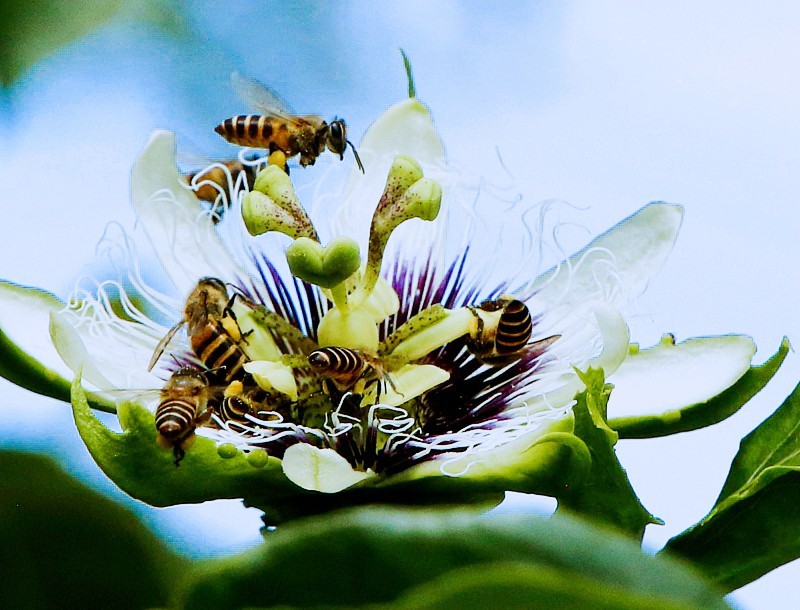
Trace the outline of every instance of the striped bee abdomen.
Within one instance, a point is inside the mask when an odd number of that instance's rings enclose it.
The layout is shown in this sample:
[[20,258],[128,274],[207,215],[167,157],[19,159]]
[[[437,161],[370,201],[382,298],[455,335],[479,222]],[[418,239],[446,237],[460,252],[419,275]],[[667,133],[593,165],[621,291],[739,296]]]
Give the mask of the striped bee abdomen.
[[216,126],[215,131],[228,141],[236,145],[260,148],[268,148],[274,130],[272,117],[260,115],[240,115],[226,119]]
[[243,366],[249,359],[242,349],[227,333],[222,323],[217,320],[208,320],[204,327],[190,337],[191,348],[207,368],[214,371],[214,376],[225,382],[241,379],[246,375]]
[[159,404],[155,414],[155,424],[159,434],[170,440],[177,440],[194,429],[194,422],[197,416],[197,404],[186,399],[180,398],[169,398]]
[[511,300],[501,314],[496,333],[495,342],[495,348],[498,354],[502,356],[516,353],[524,349],[532,334],[532,320],[528,307],[519,300]]
[[235,396],[224,398],[219,408],[219,417],[224,421],[230,421],[247,422],[247,414],[251,412],[250,403]]
[[309,364],[316,373],[332,380],[341,386],[349,386],[356,382],[366,368],[367,364],[363,357],[356,351],[348,348],[336,347],[326,347],[311,352],[308,357]]

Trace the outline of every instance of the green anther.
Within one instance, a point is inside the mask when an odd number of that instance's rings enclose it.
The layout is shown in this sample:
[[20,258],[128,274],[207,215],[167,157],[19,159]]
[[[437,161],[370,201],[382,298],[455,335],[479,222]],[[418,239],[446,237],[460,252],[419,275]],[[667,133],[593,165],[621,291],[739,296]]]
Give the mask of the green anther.
[[403,341],[387,355],[394,367],[401,363],[412,362],[421,358],[444,345],[461,337],[468,333],[475,316],[467,307],[454,310],[446,310],[446,318],[427,326]]
[[381,211],[377,209],[370,229],[368,257],[364,275],[363,288],[367,295],[372,290],[378,278],[384,251],[392,232],[402,223],[413,218],[431,221],[437,217],[441,206],[442,190],[438,182],[430,179],[421,178],[408,188],[394,205]]
[[[282,316],[272,311],[261,305],[257,305],[253,307],[250,315],[259,326],[271,332],[274,337],[287,343],[292,347],[304,353],[309,353],[318,347],[316,343]],[[269,359],[276,360],[279,358],[250,358],[253,359]]]
[[291,273],[297,277],[309,283],[325,288],[331,289],[342,283],[359,268],[360,264],[359,248],[357,243],[350,238],[340,237],[332,240],[328,246],[324,247],[316,241],[305,237],[299,237],[287,250],[286,255]]
[[422,311],[411,318],[386,338],[381,344],[379,348],[379,354],[384,355],[390,353],[400,344],[431,325],[444,319],[447,315],[447,310],[441,305],[437,304]]
[[269,457],[266,451],[262,449],[257,449],[248,453],[246,458],[249,464],[255,468],[263,468],[269,462]]
[[230,459],[236,456],[240,452],[234,445],[229,443],[224,443],[226,444],[218,445],[217,452],[220,457],[224,459]]

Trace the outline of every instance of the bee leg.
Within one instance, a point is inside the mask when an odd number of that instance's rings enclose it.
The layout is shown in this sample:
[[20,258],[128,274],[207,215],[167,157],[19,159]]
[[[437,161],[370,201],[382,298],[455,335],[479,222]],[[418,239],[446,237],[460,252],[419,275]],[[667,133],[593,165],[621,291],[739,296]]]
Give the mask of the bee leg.
[[185,452],[182,446],[182,443],[176,443],[173,448],[174,457],[175,457],[174,463],[176,467],[179,467],[181,462],[185,455]]

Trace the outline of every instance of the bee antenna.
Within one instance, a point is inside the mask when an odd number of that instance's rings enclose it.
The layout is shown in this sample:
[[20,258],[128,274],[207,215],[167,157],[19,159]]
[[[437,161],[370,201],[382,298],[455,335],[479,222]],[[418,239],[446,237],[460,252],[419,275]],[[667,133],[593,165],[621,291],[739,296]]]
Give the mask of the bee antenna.
[[349,146],[350,146],[353,151],[355,159],[356,159],[357,165],[362,172],[362,173],[366,173],[365,172],[364,168],[357,151],[351,141],[347,140],[346,141]]

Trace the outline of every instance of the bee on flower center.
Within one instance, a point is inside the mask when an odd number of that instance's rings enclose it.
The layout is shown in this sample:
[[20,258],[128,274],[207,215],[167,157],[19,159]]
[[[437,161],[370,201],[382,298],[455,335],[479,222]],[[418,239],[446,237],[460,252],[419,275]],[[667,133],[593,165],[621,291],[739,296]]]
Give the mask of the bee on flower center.
[[228,118],[218,124],[214,130],[228,141],[236,145],[267,149],[271,152],[282,151],[287,158],[300,154],[300,165],[304,167],[314,164],[317,158],[326,148],[343,159],[344,152],[349,144],[352,149],[359,168],[364,170],[356,150],[346,136],[346,125],[343,119],[335,119],[329,123],[316,115],[298,116],[289,110],[287,105],[276,94],[261,83],[234,73],[232,79],[234,87],[243,99],[262,114],[240,115]]
[[249,359],[240,345],[243,339],[231,307],[236,294],[230,299],[224,283],[220,279],[207,277],[201,279],[186,300],[183,319],[172,328],[158,344],[147,369],[152,370],[174,335],[183,325],[187,323],[191,348],[203,364],[222,382],[228,383],[246,376],[243,366]]
[[319,376],[332,383],[335,388],[342,392],[351,390],[362,395],[372,383],[378,383],[378,399],[380,395],[381,385],[386,384],[396,391],[393,381],[386,371],[378,358],[357,350],[341,347],[324,347],[311,352],[308,357],[308,362],[314,372]]
[[475,317],[467,344],[468,349],[482,363],[492,366],[507,364],[521,357],[525,352],[533,350],[542,351],[557,340],[561,335],[555,335],[530,344],[533,326],[529,309],[523,302],[509,295],[504,295],[496,299],[485,301],[478,306],[469,308]]

